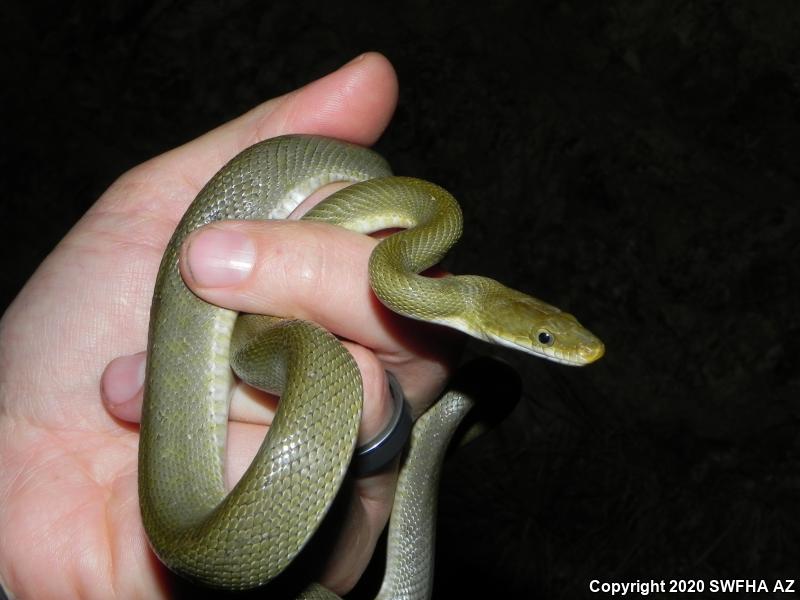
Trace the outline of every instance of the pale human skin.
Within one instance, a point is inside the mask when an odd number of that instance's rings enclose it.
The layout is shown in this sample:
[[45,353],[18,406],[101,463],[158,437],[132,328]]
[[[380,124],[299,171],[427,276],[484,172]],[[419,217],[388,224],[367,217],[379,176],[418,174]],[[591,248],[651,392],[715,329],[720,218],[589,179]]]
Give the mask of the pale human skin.
[[[287,95],[271,100],[201,137],[132,169],[117,180],[65,237],[33,275],[0,322],[0,581],[13,598],[169,598],[170,578],[149,549],[139,515],[136,484],[138,420],[141,408],[141,381],[150,299],[160,256],[181,214],[208,178],[241,149],[266,138],[298,132],[326,135],[368,145],[376,140],[389,121],[396,102],[397,81],[390,63],[379,54],[367,53],[329,75]],[[209,301],[238,310],[312,319],[345,339],[364,376],[365,412],[359,437],[363,442],[380,430],[387,417],[389,402],[384,369],[396,373],[417,415],[431,403],[443,385],[460,342],[433,327],[415,324],[385,311],[369,292],[365,264],[375,240],[328,226],[294,222],[216,224],[190,238],[182,258],[182,273],[194,291]],[[341,594],[353,587],[366,565],[390,511],[396,471],[351,482],[355,491],[336,546],[323,570],[322,583]],[[237,480],[267,430],[273,403],[256,401],[256,394],[236,389],[229,438],[229,480]],[[243,255],[235,240],[248,240],[255,255],[252,271],[225,268]]]

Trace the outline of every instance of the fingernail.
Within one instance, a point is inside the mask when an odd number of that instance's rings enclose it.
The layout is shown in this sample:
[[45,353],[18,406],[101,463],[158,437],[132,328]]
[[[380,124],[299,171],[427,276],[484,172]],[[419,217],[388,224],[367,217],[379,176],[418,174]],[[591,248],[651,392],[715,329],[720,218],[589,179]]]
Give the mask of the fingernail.
[[359,62],[363,60],[367,53],[362,53],[349,61],[343,66],[349,66]]
[[118,405],[130,400],[138,394],[144,384],[145,374],[145,352],[131,355],[115,358],[107,367],[103,377],[103,394],[109,404]]
[[199,232],[190,239],[187,251],[188,268],[192,279],[201,287],[223,287],[237,284],[243,281],[251,272],[255,258],[255,244],[246,234],[233,230],[223,230],[211,228]]

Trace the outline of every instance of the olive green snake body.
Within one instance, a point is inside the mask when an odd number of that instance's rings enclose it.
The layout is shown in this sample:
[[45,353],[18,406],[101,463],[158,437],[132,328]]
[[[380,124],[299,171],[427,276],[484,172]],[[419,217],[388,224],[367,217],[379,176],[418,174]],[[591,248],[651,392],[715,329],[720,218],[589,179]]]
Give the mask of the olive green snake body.
[[[256,144],[236,156],[209,181],[183,216],[164,254],[153,297],[139,457],[139,493],[143,522],[153,549],[169,568],[190,579],[216,588],[243,589],[264,585],[283,571],[308,542],[329,508],[349,467],[360,419],[362,398],[361,378],[354,361],[335,336],[311,322],[241,314],[205,303],[186,288],[178,269],[179,248],[188,234],[207,223],[225,219],[284,219],[315,189],[335,181],[355,182],[312,209],[303,219],[336,224],[363,233],[394,227],[407,228],[382,240],[370,258],[369,276],[374,292],[385,305],[404,316],[451,326],[485,340],[510,346],[566,364],[586,364],[602,356],[603,344],[567,313],[488,279],[475,276],[425,277],[417,274],[438,262],[461,234],[461,213],[455,200],[442,188],[417,179],[394,177],[385,161],[373,151],[339,141],[313,136],[284,136]],[[390,528],[387,572],[380,598],[424,598],[430,595],[434,490],[427,489],[451,432],[469,407],[470,399],[452,392],[418,419],[397,490]],[[249,469],[230,493],[225,490],[223,471],[228,404],[233,378],[231,368],[250,385],[281,394],[280,405],[268,434]],[[328,591],[314,584],[304,592],[305,597],[328,597]]]

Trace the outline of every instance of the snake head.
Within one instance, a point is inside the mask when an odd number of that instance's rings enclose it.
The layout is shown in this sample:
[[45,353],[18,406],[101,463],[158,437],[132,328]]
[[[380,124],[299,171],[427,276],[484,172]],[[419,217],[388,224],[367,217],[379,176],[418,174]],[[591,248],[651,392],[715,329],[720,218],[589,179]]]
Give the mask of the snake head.
[[603,342],[580,324],[574,316],[542,301],[490,280],[491,284],[485,296],[486,302],[481,309],[481,337],[488,341],[519,350],[566,365],[581,366],[594,362],[604,355]]

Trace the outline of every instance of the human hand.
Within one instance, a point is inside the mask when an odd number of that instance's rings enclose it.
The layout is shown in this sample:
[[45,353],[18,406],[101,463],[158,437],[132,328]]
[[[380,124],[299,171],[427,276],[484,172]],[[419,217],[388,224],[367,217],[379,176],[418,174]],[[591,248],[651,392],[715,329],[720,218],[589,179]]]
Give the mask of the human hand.
[[[0,532],[0,579],[13,596],[38,598],[91,597],[169,597],[169,578],[148,547],[139,514],[136,480],[138,429],[135,424],[141,409],[141,376],[151,294],[161,254],[179,218],[205,181],[238,151],[263,139],[290,132],[308,132],[370,145],[380,134],[393,112],[397,86],[391,65],[380,55],[368,54],[302,89],[263,104],[239,118],[183,146],[142,164],[117,180],[45,260],[0,321]],[[192,237],[192,250],[184,253],[183,272],[193,290],[207,300],[233,309],[312,319],[345,339],[364,376],[365,406],[359,444],[381,429],[389,410],[384,368],[397,375],[417,415],[431,402],[443,384],[456,345],[451,338],[433,335],[431,326],[412,324],[386,311],[369,293],[365,263],[375,241],[357,234],[308,222],[214,223],[215,231],[243,231],[255,242],[258,259],[250,276],[233,285],[209,285],[209,262],[218,258],[203,231]],[[352,501],[321,582],[343,594],[357,581],[389,516],[395,474],[391,472],[353,481]],[[236,389],[231,410],[228,477],[234,483],[243,472],[272,420],[271,405],[251,390]]]

